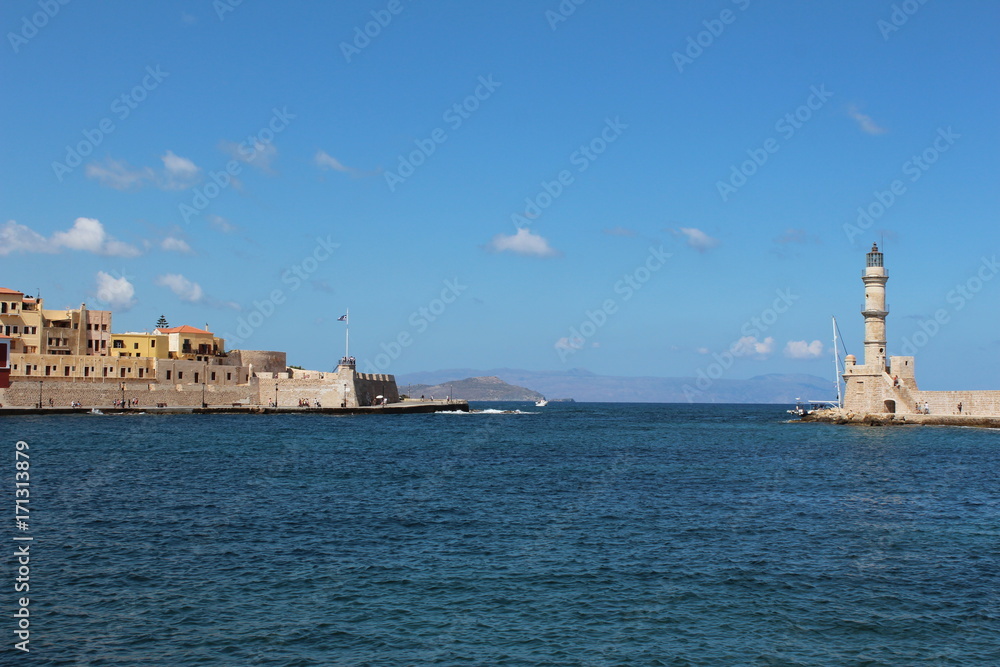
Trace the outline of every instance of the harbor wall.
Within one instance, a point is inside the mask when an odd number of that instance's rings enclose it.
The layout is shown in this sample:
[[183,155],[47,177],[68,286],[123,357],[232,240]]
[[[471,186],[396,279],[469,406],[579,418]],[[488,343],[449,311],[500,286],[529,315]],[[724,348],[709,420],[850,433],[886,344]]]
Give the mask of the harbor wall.
[[[132,380],[116,378],[64,378],[12,379],[10,388],[0,389],[0,405],[11,407],[35,407],[41,399],[42,406],[67,407],[76,400],[85,406],[106,407],[123,398],[122,383],[126,400],[138,399],[140,406],[201,407],[203,397],[208,406],[257,405],[269,406],[277,398],[278,407],[296,407],[305,399],[314,407],[317,401],[325,408],[370,406],[376,402],[376,396],[383,396],[391,403],[398,403],[399,396],[394,376],[381,374],[359,374],[349,367],[341,367],[335,372],[298,371],[275,373],[261,372],[247,382],[244,367],[208,366],[210,371],[242,371],[243,384],[181,383]],[[194,362],[177,362],[183,364],[193,364],[204,374],[204,365]],[[193,379],[193,373],[184,375]],[[226,376],[218,374],[219,381]]]
[[[0,404],[9,407],[32,407],[37,405],[41,397],[42,406],[67,407],[75,400],[86,406],[111,406],[115,400],[122,400],[123,394],[120,381],[104,382],[80,382],[14,381],[8,389],[0,389]],[[125,381],[124,396],[126,400],[138,399],[140,406],[153,406],[164,404],[169,407],[201,407],[203,397],[203,384],[178,384],[133,382]],[[258,392],[256,379],[249,384],[241,385],[204,385],[204,401],[209,405],[256,404]]]

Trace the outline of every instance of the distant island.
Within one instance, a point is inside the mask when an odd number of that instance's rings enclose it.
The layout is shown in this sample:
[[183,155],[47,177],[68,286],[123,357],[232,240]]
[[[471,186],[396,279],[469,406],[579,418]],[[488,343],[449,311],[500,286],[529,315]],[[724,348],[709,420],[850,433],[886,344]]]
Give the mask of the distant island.
[[412,398],[427,397],[444,398],[449,396],[474,401],[537,401],[543,398],[542,394],[524,387],[510,384],[495,376],[481,376],[446,381],[435,384],[403,384],[399,386],[400,393]]
[[543,395],[554,401],[562,397],[571,397],[577,401],[592,402],[712,403],[776,404],[794,403],[796,399],[823,400],[835,398],[835,390],[832,380],[804,374],[767,374],[744,379],[717,379],[707,386],[696,378],[602,376],[583,369],[571,369],[563,371],[532,371],[505,368],[492,370],[452,369],[396,375],[400,392],[417,397],[421,395],[443,397],[449,394],[449,384],[453,397],[476,401],[500,400],[521,401],[536,400]]

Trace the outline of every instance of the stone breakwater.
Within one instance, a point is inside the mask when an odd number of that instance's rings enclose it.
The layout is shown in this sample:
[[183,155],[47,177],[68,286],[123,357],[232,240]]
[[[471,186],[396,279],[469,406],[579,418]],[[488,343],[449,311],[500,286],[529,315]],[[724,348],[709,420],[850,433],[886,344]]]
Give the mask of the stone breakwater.
[[811,422],[856,425],[879,426],[897,426],[920,425],[955,426],[994,428],[1000,428],[1000,417],[993,417],[969,415],[900,414],[884,413],[863,413],[840,409],[832,409],[813,412],[803,416],[800,422]]

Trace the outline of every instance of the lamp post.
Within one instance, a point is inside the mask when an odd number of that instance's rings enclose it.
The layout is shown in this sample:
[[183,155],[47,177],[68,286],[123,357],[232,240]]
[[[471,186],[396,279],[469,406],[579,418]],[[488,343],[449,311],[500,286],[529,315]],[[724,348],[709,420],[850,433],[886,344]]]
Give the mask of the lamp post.
[[207,367],[208,365],[206,360],[204,367],[202,381],[202,400],[201,402],[202,408],[207,408],[206,397],[206,392],[207,372],[208,374]]
[[124,410],[125,406],[125,396],[126,386],[125,382],[121,382],[122,398],[121,406]]
[[277,382],[275,384],[275,396],[274,407],[277,408],[278,406],[278,390],[279,386]]

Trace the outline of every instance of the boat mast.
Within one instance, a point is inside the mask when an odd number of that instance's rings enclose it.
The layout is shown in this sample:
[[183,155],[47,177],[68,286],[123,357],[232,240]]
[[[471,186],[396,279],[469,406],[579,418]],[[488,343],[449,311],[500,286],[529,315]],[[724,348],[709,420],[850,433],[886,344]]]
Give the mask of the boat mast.
[[840,375],[840,369],[839,352],[836,320],[835,315],[832,319],[833,323],[833,337],[835,364],[835,378],[837,397],[837,407],[842,408],[841,380]]

